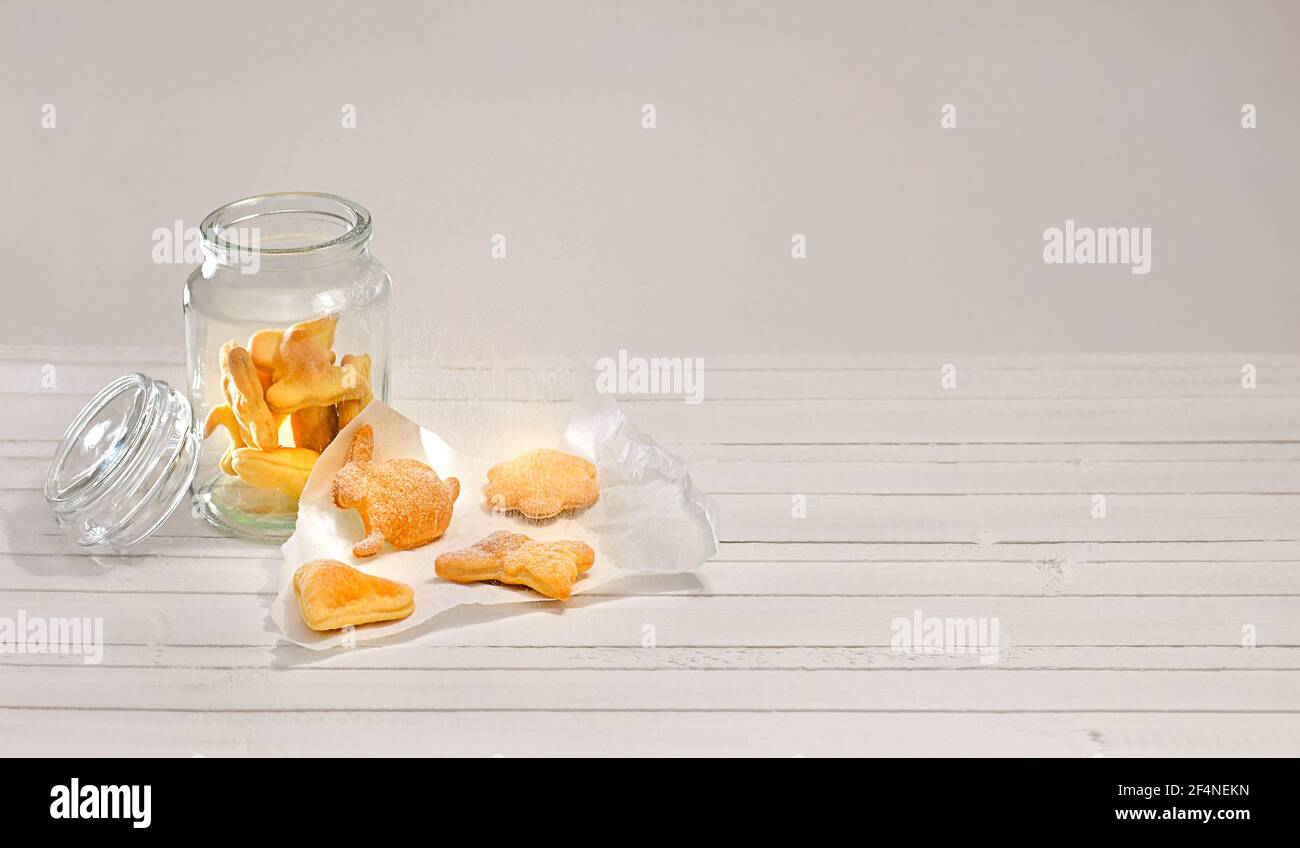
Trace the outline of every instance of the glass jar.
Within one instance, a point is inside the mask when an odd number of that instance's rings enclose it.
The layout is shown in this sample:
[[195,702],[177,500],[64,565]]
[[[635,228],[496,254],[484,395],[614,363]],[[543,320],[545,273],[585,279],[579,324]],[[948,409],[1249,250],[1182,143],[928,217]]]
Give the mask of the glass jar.
[[190,275],[183,292],[192,423],[202,442],[191,491],[195,514],[234,535],[276,543],[291,536],[297,515],[297,498],[315,457],[370,397],[388,400],[390,276],[368,249],[373,226],[367,209],[339,196],[316,193],[277,193],[237,200],[210,213],[200,225],[204,264]]

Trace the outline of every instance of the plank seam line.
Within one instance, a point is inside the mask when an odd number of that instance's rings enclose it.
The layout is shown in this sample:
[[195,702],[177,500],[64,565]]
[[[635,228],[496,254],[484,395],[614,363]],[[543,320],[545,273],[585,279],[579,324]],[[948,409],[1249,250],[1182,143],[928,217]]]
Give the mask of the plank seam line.
[[718,673],[823,673],[914,672],[937,673],[965,672],[1063,673],[1086,672],[1160,672],[1173,673],[1186,672],[1199,674],[1275,672],[1300,673],[1300,667],[1250,667],[1238,666],[1204,667],[1153,666],[1147,667],[1117,666],[1046,666],[1008,667],[999,665],[934,667],[792,666],[777,667],[730,665],[696,666],[512,666],[406,665],[378,666],[340,665],[335,666],[219,665],[169,664],[80,664],[70,657],[68,663],[16,663],[0,662],[0,668],[49,669],[82,669],[165,671],[221,671],[254,670],[277,674],[284,672],[440,672],[594,672],[656,673],[663,672]]
[[212,715],[217,714],[263,714],[274,715],[341,714],[345,715],[409,713],[414,714],[480,714],[491,713],[514,714],[602,714],[617,713],[640,714],[824,714],[963,715],[1030,715],[1034,714],[1133,715],[1215,714],[1220,715],[1300,715],[1300,710],[1258,709],[1010,709],[923,709],[913,710],[891,709],[761,708],[503,708],[489,707],[455,708],[379,708],[225,709],[137,707],[78,707],[59,705],[19,706],[0,703],[0,711],[66,712],[167,713]]

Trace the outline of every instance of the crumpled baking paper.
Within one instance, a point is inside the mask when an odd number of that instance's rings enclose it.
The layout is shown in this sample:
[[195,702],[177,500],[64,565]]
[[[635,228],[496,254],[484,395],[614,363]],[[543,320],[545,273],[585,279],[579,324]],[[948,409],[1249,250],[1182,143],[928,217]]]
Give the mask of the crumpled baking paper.
[[[421,625],[445,611],[466,604],[534,603],[548,600],[529,589],[484,583],[456,584],[436,577],[433,560],[439,553],[468,547],[491,533],[503,529],[543,540],[578,539],[596,549],[595,564],[574,586],[573,597],[599,589],[617,593],[617,583],[639,575],[695,571],[717,551],[717,506],[693,485],[684,463],[655,443],[622,414],[613,398],[598,393],[579,369],[577,397],[566,429],[531,447],[552,447],[588,458],[597,465],[601,499],[590,508],[546,522],[530,522],[515,514],[494,513],[484,502],[488,468],[515,455],[480,457],[461,454],[437,436],[375,399],[321,454],[301,496],[295,534],[282,546],[283,562],[271,617],[286,640],[314,650],[390,637]],[[355,430],[366,423],[374,428],[376,461],[412,456],[430,464],[442,478],[458,477],[461,489],[447,533],[431,544],[409,551],[385,550],[373,558],[357,559],[350,551],[364,533],[358,512],[334,507],[330,492],[332,478],[344,462]],[[333,558],[372,574],[406,583],[414,589],[415,612],[404,620],[358,626],[353,630],[316,632],[303,623],[291,579],[298,566],[317,558]],[[539,432],[545,427],[511,420],[517,430]]]

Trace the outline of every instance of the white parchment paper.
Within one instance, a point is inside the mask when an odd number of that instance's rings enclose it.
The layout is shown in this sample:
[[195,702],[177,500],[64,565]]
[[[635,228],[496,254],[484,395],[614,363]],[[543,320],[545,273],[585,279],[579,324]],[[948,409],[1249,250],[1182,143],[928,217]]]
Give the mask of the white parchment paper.
[[[462,585],[443,580],[434,573],[434,559],[442,552],[468,547],[491,533],[503,529],[543,540],[578,539],[596,549],[595,565],[574,585],[574,597],[600,588],[617,593],[617,583],[635,575],[694,571],[717,551],[717,512],[713,501],[695,488],[684,464],[627,421],[612,398],[597,393],[589,381],[581,378],[568,428],[530,447],[552,447],[588,458],[597,465],[601,499],[589,509],[537,524],[514,514],[493,514],[484,499],[488,468],[515,455],[476,457],[459,453],[440,438],[376,399],[344,429],[319,458],[301,497],[296,532],[284,545],[278,595],[272,605],[272,619],[285,639],[308,648],[323,649],[342,644],[386,638],[418,626],[441,613],[461,605],[535,602],[548,600],[531,590],[484,583]],[[331,479],[343,463],[355,429],[369,423],[375,433],[375,461],[412,456],[430,464],[442,478],[458,477],[461,488],[447,533],[437,541],[412,551],[397,551],[389,547],[373,558],[357,559],[350,551],[364,533],[357,511],[336,509],[330,494]],[[298,566],[318,557],[336,559],[373,574],[405,583],[414,589],[416,611],[404,620],[359,626],[352,633],[312,631],[303,623],[291,579]],[[546,428],[513,421],[530,434]]]

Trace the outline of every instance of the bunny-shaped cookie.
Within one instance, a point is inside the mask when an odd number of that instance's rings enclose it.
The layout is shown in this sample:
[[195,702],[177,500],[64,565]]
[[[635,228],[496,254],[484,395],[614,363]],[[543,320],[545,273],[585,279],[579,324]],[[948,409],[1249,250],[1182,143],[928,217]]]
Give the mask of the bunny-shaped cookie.
[[457,478],[440,479],[433,468],[413,458],[397,458],[378,463],[372,461],[374,445],[373,429],[365,424],[357,430],[344,465],[335,475],[332,482],[332,494],[335,505],[342,509],[357,508],[367,535],[353,547],[353,555],[359,558],[373,556],[381,551],[386,541],[401,550],[412,549],[434,541],[446,532],[460,487]]

